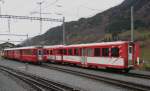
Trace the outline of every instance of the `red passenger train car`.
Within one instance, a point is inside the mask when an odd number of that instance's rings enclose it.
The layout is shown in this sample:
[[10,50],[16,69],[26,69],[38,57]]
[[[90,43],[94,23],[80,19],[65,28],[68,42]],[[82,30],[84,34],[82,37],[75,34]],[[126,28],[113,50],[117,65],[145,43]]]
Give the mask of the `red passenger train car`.
[[8,59],[13,59],[25,62],[40,63],[42,62],[43,58],[43,51],[42,47],[22,47],[18,48],[12,48],[4,49],[3,51],[4,55],[2,56]]
[[105,68],[110,68],[119,69],[123,70],[128,71],[133,68],[139,65],[140,64],[139,55],[139,44],[137,43],[125,41],[119,41],[115,42],[108,42],[98,43],[82,44],[72,45],[68,45],[62,46],[64,45],[51,46],[47,46],[43,47],[43,48],[45,52],[45,59],[46,61],[57,62],[74,64],[79,65],[83,67],[88,67]]
[[14,48],[6,49],[3,51],[5,59],[6,58],[13,59],[23,61],[36,63],[45,62],[55,62],[71,64],[78,65],[84,67],[105,68],[109,68],[118,69],[126,71],[128,71],[133,68],[139,65],[143,62],[140,61],[139,55],[140,51],[139,44],[134,42],[124,41],[118,41],[114,42],[110,42],[94,43],[84,44],[66,45],[55,45],[51,46],[35,47],[28,47]]

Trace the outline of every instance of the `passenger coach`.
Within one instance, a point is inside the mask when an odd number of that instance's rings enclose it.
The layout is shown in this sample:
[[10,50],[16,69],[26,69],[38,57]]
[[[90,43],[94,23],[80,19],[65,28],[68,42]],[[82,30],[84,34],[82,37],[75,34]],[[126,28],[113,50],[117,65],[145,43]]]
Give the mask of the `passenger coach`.
[[3,51],[4,53],[4,57],[8,59],[13,59],[25,62],[40,63],[43,61],[43,51],[42,47],[36,47],[32,46],[34,47],[27,47],[13,48],[4,49]]
[[44,47],[45,53],[45,60],[55,62],[60,62],[73,64],[80,65],[83,67],[89,67],[104,68],[108,68],[121,69],[127,71],[132,68],[139,65],[140,64],[139,57],[139,47],[138,43],[129,42],[125,41],[119,41],[115,42],[111,42],[95,43],[86,44],[70,45],[62,46],[64,45],[54,46],[50,46]]

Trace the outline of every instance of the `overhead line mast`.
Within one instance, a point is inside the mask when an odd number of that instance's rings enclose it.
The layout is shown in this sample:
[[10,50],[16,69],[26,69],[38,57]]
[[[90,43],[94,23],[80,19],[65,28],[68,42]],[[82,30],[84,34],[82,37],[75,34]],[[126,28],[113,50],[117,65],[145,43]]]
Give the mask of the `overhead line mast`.
[[40,35],[42,32],[42,19],[41,21],[42,15],[42,4],[45,2],[43,1],[41,2],[37,2],[38,5],[39,3],[40,9],[40,14],[39,12],[40,16]]
[[133,13],[134,7],[132,5],[131,10],[131,42],[134,42],[134,17]]

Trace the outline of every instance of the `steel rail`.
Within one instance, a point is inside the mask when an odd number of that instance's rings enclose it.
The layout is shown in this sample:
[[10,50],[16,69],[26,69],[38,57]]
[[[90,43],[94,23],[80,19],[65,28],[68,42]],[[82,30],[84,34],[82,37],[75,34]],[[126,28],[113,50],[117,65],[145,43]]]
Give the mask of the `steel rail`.
[[31,85],[39,91],[47,91],[45,90],[52,91],[80,91],[80,89],[78,88],[70,87],[69,85],[65,85],[62,83],[54,82],[44,78],[39,77],[39,76],[28,74],[24,72],[22,72],[18,70],[12,69],[8,67],[2,66],[0,66],[0,70],[2,70],[18,78],[19,78],[24,81]]
[[0,67],[0,70],[6,72],[11,75],[15,77],[20,79],[26,83],[30,85],[35,89],[38,91],[45,91],[43,89],[34,83],[32,83],[34,82],[29,79],[28,80],[25,78],[21,76],[14,73],[12,73],[9,71],[5,69]]
[[133,73],[128,73],[124,75],[126,76],[137,77],[138,78],[149,79],[150,81],[150,75],[143,74]]
[[79,76],[81,76],[96,80],[101,81],[115,85],[119,86],[124,87],[138,91],[149,91],[150,90],[150,86],[145,85],[136,83],[128,82],[129,81],[124,81],[116,79],[111,78],[98,75],[90,74],[83,72],[69,69],[65,68],[58,67],[46,64],[42,64],[42,67],[50,69],[52,69],[68,73]]

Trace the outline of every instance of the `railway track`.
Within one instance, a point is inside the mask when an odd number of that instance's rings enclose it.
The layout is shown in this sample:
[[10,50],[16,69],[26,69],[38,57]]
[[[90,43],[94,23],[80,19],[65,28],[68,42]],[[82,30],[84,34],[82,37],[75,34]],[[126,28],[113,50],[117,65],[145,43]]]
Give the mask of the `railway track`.
[[[126,73],[121,73],[117,71],[113,70],[99,69],[94,69],[94,70],[108,73],[121,75],[133,77],[146,79],[150,80],[150,75],[144,74],[139,74],[134,72],[133,74],[132,72]],[[76,66],[75,66],[76,68],[78,67]],[[58,63],[57,65],[59,65]],[[73,66],[72,68],[74,68]],[[45,64],[44,63],[44,65],[45,65]],[[61,66],[62,66],[62,65],[61,64]],[[68,66],[67,65],[67,67],[68,67]],[[69,67],[70,67],[70,66],[69,65]],[[91,69],[90,68],[90,70],[91,70]]]
[[[135,91],[149,91],[150,90],[150,86],[136,83],[125,81],[120,80],[116,79],[114,79],[107,77],[97,75],[85,73],[85,72],[78,71],[69,69],[56,66],[48,65],[49,64],[44,64],[41,66],[49,69],[52,69],[68,73],[79,76],[81,76],[96,80],[101,81],[115,85],[128,88],[131,89],[133,89]],[[132,75],[133,77],[133,74],[130,74],[130,77]],[[140,74],[140,76],[144,78],[144,76],[141,76]]]
[[141,74],[133,73],[124,74],[127,76],[135,77],[139,78],[148,79],[150,80],[150,75]]
[[139,73],[141,74],[138,73],[132,72],[127,73],[123,73],[112,71],[105,70],[101,69],[102,70],[97,70],[99,71],[108,73],[122,75],[132,77],[141,78],[150,80],[150,75],[144,74]]
[[42,78],[38,76],[25,73],[26,72],[22,72],[18,70],[17,70],[4,66],[0,66],[0,70],[1,70],[8,73],[9,74],[20,79],[21,80],[22,80],[31,86],[33,86],[31,87],[38,91],[81,91],[81,89],[72,87],[72,86],[67,85],[62,83],[51,81],[45,78]]

